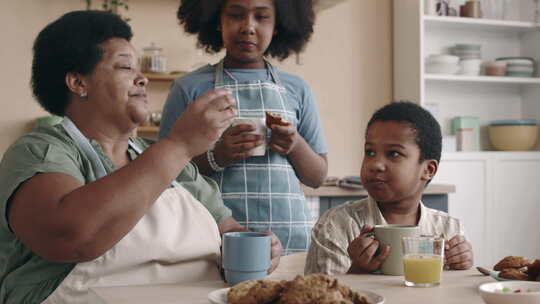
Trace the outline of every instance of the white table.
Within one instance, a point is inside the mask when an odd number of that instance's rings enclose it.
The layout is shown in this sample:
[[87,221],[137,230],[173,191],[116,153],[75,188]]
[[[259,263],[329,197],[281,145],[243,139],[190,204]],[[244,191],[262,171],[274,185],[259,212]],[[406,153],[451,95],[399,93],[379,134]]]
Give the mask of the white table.
[[[385,304],[420,304],[424,303],[435,304],[483,304],[477,289],[480,284],[493,281],[493,279],[482,275],[472,268],[466,271],[444,271],[443,280],[439,287],[429,288],[412,288],[403,286],[403,277],[397,276],[373,275],[345,275],[337,276],[340,282],[356,289],[372,291],[385,297]],[[96,288],[92,291],[107,304],[140,304],[144,303],[161,304],[178,304],[182,303],[199,304],[208,304],[207,296],[212,290],[228,287],[223,281],[207,281],[181,284]],[[282,257],[279,268],[268,278],[277,280],[294,278],[295,275],[303,273],[305,254],[295,254],[288,256]]]

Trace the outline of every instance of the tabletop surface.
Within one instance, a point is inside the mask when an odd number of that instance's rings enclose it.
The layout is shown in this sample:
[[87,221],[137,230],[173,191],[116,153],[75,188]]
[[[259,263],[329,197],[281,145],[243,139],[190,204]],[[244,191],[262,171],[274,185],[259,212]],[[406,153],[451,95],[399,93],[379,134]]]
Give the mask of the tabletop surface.
[[[327,197],[338,197],[361,196],[367,196],[368,194],[365,189],[355,189],[333,186],[322,186],[316,189],[311,188],[307,186],[302,185],[302,188],[306,196]],[[445,184],[433,184],[429,183],[423,193],[428,195],[432,194],[437,195],[445,195],[450,193],[454,193],[456,188],[455,185]]]
[[[420,304],[424,303],[451,304],[479,304],[483,303],[478,291],[478,286],[483,283],[495,281],[491,277],[483,276],[473,268],[465,271],[444,271],[441,286],[430,288],[420,288],[404,287],[402,276],[371,275],[343,275],[337,276],[340,283],[345,284],[356,290],[367,290],[383,296],[386,304],[398,303],[403,304]],[[200,304],[208,304],[208,294],[217,289],[228,287],[223,281],[208,281],[167,285],[156,285],[96,288],[92,290],[104,303],[127,304],[149,303],[158,304],[177,304],[181,303]],[[302,274],[305,258],[305,253],[282,257],[280,265],[277,270],[267,278],[277,280],[291,280],[298,274]]]

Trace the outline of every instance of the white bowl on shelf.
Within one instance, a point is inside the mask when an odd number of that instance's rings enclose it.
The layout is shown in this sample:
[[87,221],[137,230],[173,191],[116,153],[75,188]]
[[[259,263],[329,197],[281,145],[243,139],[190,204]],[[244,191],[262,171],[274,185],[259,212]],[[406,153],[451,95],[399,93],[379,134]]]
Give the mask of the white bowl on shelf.
[[448,74],[452,75],[457,74],[460,70],[460,69],[459,65],[455,64],[427,64],[426,67],[426,73],[433,74]]
[[480,74],[482,64],[482,60],[478,59],[468,59],[460,61],[461,73],[462,74],[464,75],[477,76]]
[[449,55],[445,54],[431,54],[427,59],[427,63],[430,64],[458,64],[458,63],[460,59],[458,56]]

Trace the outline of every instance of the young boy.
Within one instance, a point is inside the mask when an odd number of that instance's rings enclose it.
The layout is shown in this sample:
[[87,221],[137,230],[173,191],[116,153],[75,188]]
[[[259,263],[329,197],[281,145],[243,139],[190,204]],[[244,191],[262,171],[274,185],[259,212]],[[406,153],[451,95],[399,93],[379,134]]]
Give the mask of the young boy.
[[305,272],[310,273],[340,274],[349,273],[368,273],[377,270],[392,249],[387,246],[382,247],[377,240],[370,236],[374,225],[387,224],[399,224],[418,225],[422,234],[442,235],[447,240],[445,251],[445,264],[454,269],[469,269],[473,262],[472,247],[465,238],[462,224],[456,219],[443,212],[425,207],[421,201],[422,192],[437,171],[442,149],[442,140],[440,126],[430,113],[419,106],[409,102],[397,102],[385,106],[377,111],[368,122],[365,144],[365,153],[360,174],[362,183],[370,196],[362,200],[349,202],[328,211],[319,219],[312,232],[311,243],[307,258]]

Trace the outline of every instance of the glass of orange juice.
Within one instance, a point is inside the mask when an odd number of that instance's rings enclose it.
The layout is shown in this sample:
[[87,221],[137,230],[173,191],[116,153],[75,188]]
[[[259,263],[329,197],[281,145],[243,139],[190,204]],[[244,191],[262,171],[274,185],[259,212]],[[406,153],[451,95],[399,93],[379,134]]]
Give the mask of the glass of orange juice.
[[419,236],[417,237],[403,237],[402,240],[404,273],[405,285],[413,287],[432,287],[440,285],[443,267],[444,253],[444,239],[439,237],[431,236]]

